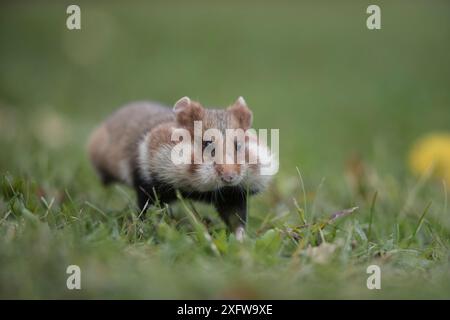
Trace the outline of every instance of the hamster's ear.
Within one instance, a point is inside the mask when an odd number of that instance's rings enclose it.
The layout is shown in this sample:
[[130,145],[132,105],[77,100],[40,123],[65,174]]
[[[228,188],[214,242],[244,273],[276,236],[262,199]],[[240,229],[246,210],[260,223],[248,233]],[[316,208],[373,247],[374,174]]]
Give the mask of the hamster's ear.
[[183,97],[176,102],[173,109],[176,115],[176,120],[181,126],[190,127],[194,125],[194,121],[200,121],[203,119],[205,110],[198,102],[193,101],[188,97]]
[[186,97],[183,97],[176,102],[173,108],[174,112],[177,113],[188,107],[191,103],[191,99],[189,97],[185,96]]
[[232,118],[235,122],[236,126],[245,130],[251,128],[253,117],[252,112],[247,105],[247,104],[243,97],[239,97],[234,104],[230,106],[227,110],[227,111],[232,117]]

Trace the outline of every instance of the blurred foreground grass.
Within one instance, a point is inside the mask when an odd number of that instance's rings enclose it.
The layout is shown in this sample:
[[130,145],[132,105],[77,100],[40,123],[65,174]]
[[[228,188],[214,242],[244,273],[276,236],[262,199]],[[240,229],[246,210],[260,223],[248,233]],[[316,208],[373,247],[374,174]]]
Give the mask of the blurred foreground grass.
[[[450,18],[450,5],[445,2],[382,2],[382,31],[367,31],[365,24],[367,2],[325,3],[220,3],[201,2],[168,4],[136,2],[126,7],[118,3],[82,1],[82,31],[65,30],[65,4],[56,2],[3,4],[0,11],[0,184],[0,297],[5,298],[426,298],[450,298],[448,186],[427,176],[413,177],[408,173],[407,152],[412,143],[425,132],[450,130]],[[221,222],[211,208],[199,204],[152,209],[145,224],[135,218],[134,194],[119,185],[106,190],[101,187],[87,161],[83,148],[88,134],[99,121],[124,102],[147,98],[170,104],[185,94],[208,105],[226,105],[242,94],[254,110],[256,128],[280,128],[280,170],[270,190],[252,200],[248,240],[242,245],[227,235]],[[366,288],[366,267],[374,263],[382,268],[382,290],[372,292]],[[82,291],[66,290],[66,266],[78,264],[82,271]],[[212,243],[202,238],[185,210],[193,210],[212,235]],[[357,206],[358,210],[326,224],[332,213]]]

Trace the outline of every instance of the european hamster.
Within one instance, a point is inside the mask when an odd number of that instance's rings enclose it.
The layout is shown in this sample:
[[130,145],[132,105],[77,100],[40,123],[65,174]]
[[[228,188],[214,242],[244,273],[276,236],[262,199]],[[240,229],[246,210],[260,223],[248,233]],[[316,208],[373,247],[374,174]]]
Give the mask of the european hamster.
[[[206,202],[214,205],[221,217],[239,240],[243,238],[247,217],[247,196],[261,192],[268,186],[271,176],[261,174],[260,154],[271,157],[267,146],[259,143],[256,134],[246,134],[244,147],[245,161],[220,162],[210,161],[183,163],[175,163],[172,158],[174,147],[181,141],[172,141],[175,130],[183,129],[194,136],[196,121],[201,121],[201,134],[205,133],[208,129],[215,129],[224,134],[227,129],[239,129],[246,130],[251,128],[253,115],[242,96],[226,109],[205,109],[200,103],[185,97],[177,101],[172,109],[152,102],[133,102],[119,109],[103,122],[91,135],[88,145],[89,157],[104,184],[115,182],[127,184],[136,190],[139,210],[144,211],[156,201],[163,203],[169,203],[176,200],[176,189],[183,197]],[[243,146],[235,141],[231,145],[235,150],[225,146],[221,149],[218,141],[205,140],[202,135],[200,149],[202,153],[208,148],[210,157],[220,148],[226,156]],[[193,159],[196,145],[194,140],[181,142],[192,145],[192,154],[188,157]],[[252,156],[256,157],[256,163],[248,161]]]

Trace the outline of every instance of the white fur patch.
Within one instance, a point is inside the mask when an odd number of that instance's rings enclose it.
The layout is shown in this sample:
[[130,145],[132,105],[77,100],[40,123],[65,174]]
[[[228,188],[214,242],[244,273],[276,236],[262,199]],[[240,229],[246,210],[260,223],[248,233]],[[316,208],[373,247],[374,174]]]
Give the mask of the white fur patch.
[[193,172],[191,172],[191,164],[176,164],[171,160],[172,145],[166,144],[165,145],[161,145],[150,162],[151,172],[160,180],[184,191],[199,191],[199,192],[216,190],[219,187],[215,170],[213,164],[202,164]]
[[278,167],[277,159],[272,155],[267,147],[263,145],[258,144],[256,140],[251,140],[248,143],[249,154],[253,154],[257,161],[257,163],[245,164],[245,176],[243,181],[246,186],[253,190],[257,191],[261,191],[265,189],[271,180],[272,176],[263,174],[262,167],[270,165]]
[[150,176],[151,169],[150,164],[149,144],[150,138],[151,137],[150,133],[147,133],[144,137],[139,143],[138,150],[138,164],[141,175],[145,180],[150,181],[151,177]]
[[223,186],[223,184],[217,175],[216,170],[212,163],[202,163],[198,168],[195,174],[195,179],[198,185],[198,191],[211,191]]
[[279,166],[277,159],[274,154],[270,152],[268,148],[265,146],[260,144],[258,148],[258,160],[260,164],[260,174],[263,175],[270,175],[268,176],[275,174],[278,170],[278,164]]

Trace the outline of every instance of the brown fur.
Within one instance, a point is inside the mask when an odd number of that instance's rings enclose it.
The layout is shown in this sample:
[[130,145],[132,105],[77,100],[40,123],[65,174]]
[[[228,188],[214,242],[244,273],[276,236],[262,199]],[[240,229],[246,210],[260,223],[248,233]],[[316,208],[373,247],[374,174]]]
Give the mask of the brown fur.
[[151,153],[152,154],[153,154],[158,151],[159,146],[163,144],[174,144],[171,140],[171,136],[173,128],[175,127],[175,123],[174,122],[170,122],[168,123],[164,123],[151,130],[151,138],[148,146]]
[[249,129],[251,127],[253,118],[251,110],[245,105],[241,104],[238,101],[227,109],[228,113],[232,116],[230,121],[234,124],[233,125],[234,128],[241,128],[245,130]]
[[175,118],[171,109],[162,106],[154,103],[144,102],[135,102],[120,109],[113,114],[92,134],[88,144],[88,151],[91,161],[103,180],[110,182],[118,181],[119,182],[127,183],[130,181],[123,181],[123,177],[119,175],[120,170],[119,165],[122,161],[132,161],[136,156],[137,149],[137,144],[144,134],[148,133],[155,127],[161,123],[174,123]]
[[194,121],[202,121],[205,115],[205,110],[198,102],[192,101],[190,105],[185,108],[181,111],[177,113],[176,118],[177,121],[179,125],[188,129],[193,133],[194,125]]

